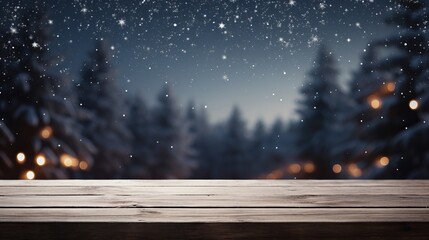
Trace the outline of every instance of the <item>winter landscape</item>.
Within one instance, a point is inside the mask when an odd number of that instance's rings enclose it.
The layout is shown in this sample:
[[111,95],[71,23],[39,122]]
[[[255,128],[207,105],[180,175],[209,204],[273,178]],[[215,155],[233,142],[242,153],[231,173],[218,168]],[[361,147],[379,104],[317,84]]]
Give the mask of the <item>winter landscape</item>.
[[123,1],[119,0],[99,1],[82,0],[62,1],[1,1],[0,21],[0,179],[266,179],[429,179],[429,2],[422,0],[333,0],[293,1],[223,0]]

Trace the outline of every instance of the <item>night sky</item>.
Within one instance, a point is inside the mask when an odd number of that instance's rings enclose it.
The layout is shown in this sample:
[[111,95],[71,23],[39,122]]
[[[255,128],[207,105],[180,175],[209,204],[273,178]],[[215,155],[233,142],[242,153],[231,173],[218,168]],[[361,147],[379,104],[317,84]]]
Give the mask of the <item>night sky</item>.
[[222,1],[194,0],[157,1],[153,0],[128,1],[123,0],[89,1],[82,0],[56,1],[33,1],[1,0],[1,28],[13,29],[19,22],[25,6],[49,9],[53,33],[51,50],[64,58],[58,71],[67,73],[74,79],[79,79],[80,69],[88,53],[94,46],[95,39],[104,38],[111,47],[121,89],[129,94],[141,94],[152,106],[163,84],[168,82],[184,108],[192,98],[199,107],[206,107],[212,122],[217,122],[226,118],[234,105],[238,105],[247,121],[252,124],[259,118],[270,124],[275,118],[292,119],[296,117],[294,111],[299,94],[298,90],[305,82],[305,74],[310,70],[317,47],[322,43],[328,45],[338,60],[343,86],[348,81],[353,70],[358,68],[360,56],[370,40],[383,38],[394,30],[384,25],[383,20],[395,8],[395,4],[387,0],[328,0],[324,1],[290,0],[226,0]]

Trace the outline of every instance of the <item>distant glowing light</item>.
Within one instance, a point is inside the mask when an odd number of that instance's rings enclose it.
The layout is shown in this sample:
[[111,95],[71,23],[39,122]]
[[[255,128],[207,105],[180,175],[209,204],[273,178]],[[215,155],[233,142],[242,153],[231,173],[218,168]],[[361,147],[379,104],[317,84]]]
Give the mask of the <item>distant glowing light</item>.
[[348,172],[354,177],[360,177],[362,174],[362,170],[356,165],[358,164],[350,164],[348,167]]
[[390,82],[386,84],[386,88],[388,92],[393,92],[394,91],[396,87],[395,83],[391,82]]
[[280,179],[282,178],[284,174],[282,170],[278,169],[277,169],[273,171],[266,176],[266,179]]
[[297,174],[301,171],[301,167],[298,163],[294,163],[294,164],[289,165],[288,169],[289,173],[293,174]]
[[337,174],[340,173],[341,173],[342,169],[341,165],[339,164],[334,164],[332,168],[332,171]]
[[46,160],[45,156],[40,154],[41,155],[37,155],[36,158],[36,164],[40,166],[42,166],[46,164]]
[[315,171],[315,167],[314,163],[310,162],[308,162],[304,164],[303,168],[306,173],[313,173]]
[[417,100],[411,100],[409,103],[409,105],[410,109],[415,110],[419,107],[419,104]]
[[35,173],[33,171],[29,170],[30,171],[27,171],[25,175],[26,179],[31,180],[33,180],[35,177]]
[[62,154],[60,157],[60,161],[63,166],[68,167],[77,167],[79,164],[78,160],[70,155],[66,154]]
[[222,55],[222,60],[226,60],[227,58],[227,56],[226,55]]
[[381,106],[381,100],[377,98],[370,98],[369,101],[371,108],[375,109],[379,109]]
[[53,130],[52,129],[52,128],[48,126],[44,128],[40,131],[40,135],[43,139],[47,139],[51,137],[52,135]]
[[84,161],[81,161],[79,164],[79,168],[82,170],[87,170],[88,168],[88,163]]
[[21,152],[17,154],[16,158],[18,162],[19,163],[23,163],[25,161],[26,157],[24,153]]
[[379,158],[377,163],[378,167],[384,167],[388,165],[390,161],[388,157],[384,156]]

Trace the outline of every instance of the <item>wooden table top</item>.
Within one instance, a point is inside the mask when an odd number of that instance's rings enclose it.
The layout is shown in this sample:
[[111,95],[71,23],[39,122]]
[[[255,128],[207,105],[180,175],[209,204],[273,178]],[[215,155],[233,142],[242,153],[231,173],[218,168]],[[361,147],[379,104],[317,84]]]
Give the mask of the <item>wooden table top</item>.
[[[314,230],[323,226],[328,227],[334,224],[345,224],[342,228],[350,232],[354,225],[362,223],[361,229],[383,226],[379,229],[396,228],[401,233],[403,224],[414,224],[419,231],[414,231],[418,235],[412,235],[416,239],[429,239],[429,224],[429,181],[421,180],[249,180],[34,180],[30,181],[18,180],[0,180],[0,229],[17,227],[16,224],[49,223],[55,224],[64,223],[90,224],[94,223],[155,224],[232,224],[236,223],[255,224],[280,224],[277,228],[286,229],[284,224],[295,224],[293,229],[300,229],[307,224]],[[296,234],[291,236],[305,235],[304,229]],[[259,228],[254,225],[245,232]]]

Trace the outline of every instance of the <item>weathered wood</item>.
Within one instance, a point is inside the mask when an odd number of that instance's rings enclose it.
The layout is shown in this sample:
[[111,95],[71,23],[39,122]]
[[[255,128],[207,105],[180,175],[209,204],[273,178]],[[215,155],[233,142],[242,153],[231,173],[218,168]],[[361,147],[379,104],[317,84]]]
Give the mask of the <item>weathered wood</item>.
[[410,187],[414,186],[419,187],[428,187],[428,180],[344,180],[264,180],[5,180],[1,181],[0,187],[7,186],[27,187],[30,186],[102,186],[136,186],[143,187],[147,186],[164,187],[196,187],[200,186],[235,187],[262,187],[266,186],[269,187],[278,186],[282,187],[287,186],[296,186],[303,187],[308,186],[312,187],[317,186],[330,186],[334,187],[345,186],[356,186],[371,187],[375,186],[399,188],[404,187]]
[[288,238],[311,239],[429,239],[429,181],[384,181],[356,180],[346,181],[324,180],[241,180],[156,180],[152,181],[138,180],[41,180],[39,181],[0,181],[0,239],[104,239],[108,238],[119,239],[284,239]]
[[170,222],[175,223],[231,223],[248,222],[252,223],[265,222],[289,223],[298,222],[407,222],[429,222],[429,209],[403,208],[343,208],[339,209],[319,208],[114,208],[110,209],[100,208],[90,208],[86,209],[78,208],[9,208],[5,209],[0,209],[0,222],[131,222],[166,223]]

